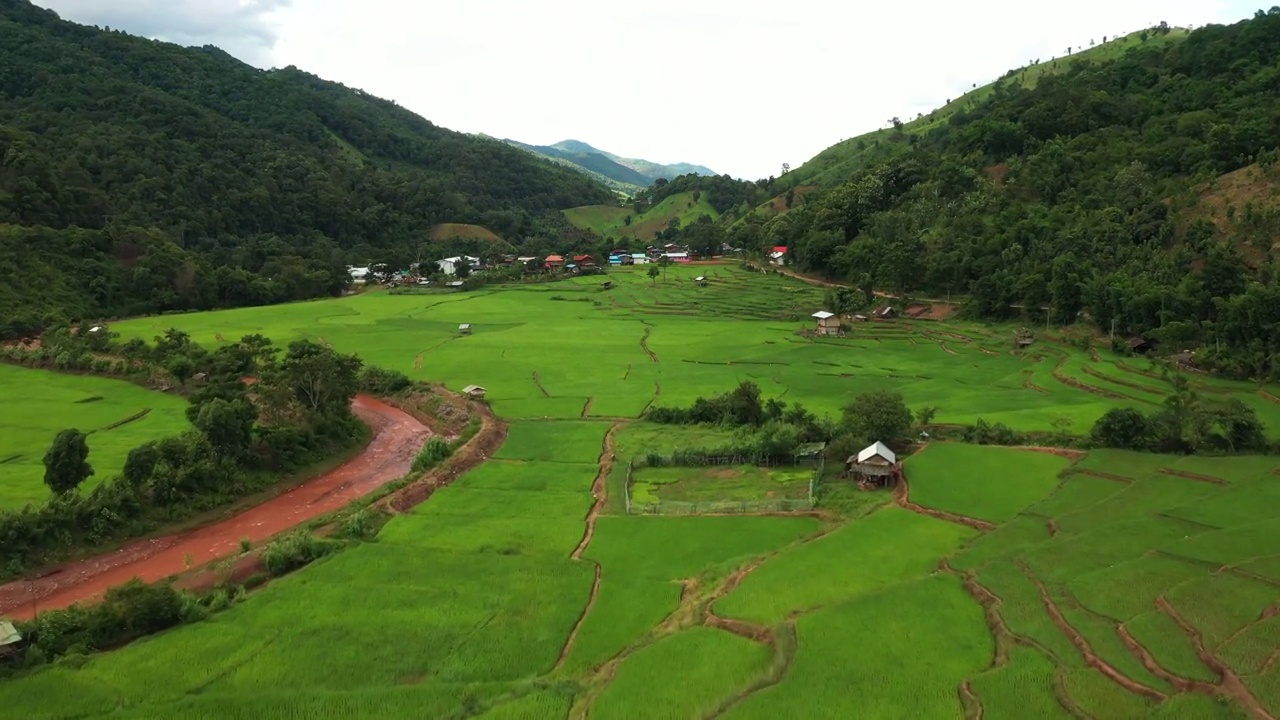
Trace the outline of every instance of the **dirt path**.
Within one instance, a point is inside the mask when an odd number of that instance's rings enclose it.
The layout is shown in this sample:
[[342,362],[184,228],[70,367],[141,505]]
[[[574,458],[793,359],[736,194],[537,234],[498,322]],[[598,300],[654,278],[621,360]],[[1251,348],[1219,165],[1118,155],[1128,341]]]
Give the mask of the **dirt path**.
[[1050,594],[1046,586],[1035,576],[1024,562],[1018,560],[1016,564],[1029,581],[1036,586],[1044,606],[1055,626],[1068,638],[1081,654],[1086,663],[1123,688],[1133,693],[1148,697],[1158,702],[1164,701],[1167,697],[1164,693],[1134,680],[1125,675],[1109,663],[1098,656],[1089,643],[1067,620]]
[[[605,435],[599,460],[599,469],[591,490],[594,501],[586,517],[586,525],[583,538],[569,556],[576,561],[582,561],[582,556],[594,536],[597,519],[607,500],[607,480],[612,471],[615,459],[614,441],[616,433],[623,423],[613,423]],[[588,601],[570,633],[552,672],[560,670],[568,659],[580,630],[597,601],[602,577],[602,566],[594,560],[588,560],[594,567],[594,578]]]
[[655,380],[655,396],[651,399],[649,401],[641,411],[640,415],[642,418],[662,395],[662,389],[660,384]]
[[651,333],[651,328],[646,326],[644,332],[640,341],[640,345],[643,350],[648,356],[652,362],[656,363],[659,362],[659,358],[650,348],[648,344],[648,339]]
[[1220,690],[1244,707],[1252,716],[1261,720],[1277,720],[1274,716],[1262,705],[1240,678],[1236,672],[1213,654],[1205,645],[1201,633],[1184,618],[1162,595],[1156,601],[1157,607],[1174,621],[1192,642],[1197,654],[1204,665],[1217,673],[1222,679]]
[[30,619],[38,611],[63,608],[75,602],[95,599],[108,589],[136,577],[150,583],[238,552],[243,537],[256,544],[317,516],[331,512],[405,474],[431,431],[412,416],[372,397],[359,394],[353,402],[353,411],[373,429],[374,438],[361,454],[346,463],[287,492],[235,516],[216,523],[179,534],[138,541],[110,554],[71,563],[39,578],[15,581],[0,587],[0,613],[16,619]]

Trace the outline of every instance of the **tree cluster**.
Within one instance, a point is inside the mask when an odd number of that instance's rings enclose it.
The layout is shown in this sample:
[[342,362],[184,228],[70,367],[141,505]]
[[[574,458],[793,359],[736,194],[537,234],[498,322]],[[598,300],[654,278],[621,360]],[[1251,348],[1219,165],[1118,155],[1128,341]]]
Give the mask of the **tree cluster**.
[[[81,431],[72,428],[58,434],[45,457],[46,481],[53,495],[46,504],[0,515],[0,574],[13,576],[31,564],[48,562],[73,549],[135,535],[162,522],[224,504],[275,481],[281,473],[298,469],[354,442],[364,431],[350,410],[350,402],[362,382],[383,388],[402,385],[394,373],[362,373],[360,360],[305,340],[292,343],[282,352],[263,336],[251,335],[208,352],[183,332],[169,329],[151,345],[135,340],[107,348],[133,370],[130,378],[177,384],[190,401],[186,413],[194,428],[187,433],[142,444],[129,452],[122,472],[84,494],[77,488],[92,472],[90,454]],[[34,357],[38,358],[77,357],[104,335],[63,332],[51,332]]]
[[1167,397],[1159,409],[1147,415],[1135,408],[1116,408],[1105,413],[1095,424],[1090,433],[1090,441],[1098,446],[1124,449],[1174,453],[1214,452],[1218,453],[1255,452],[1269,449],[1265,429],[1254,410],[1237,399],[1219,400],[1205,397],[1192,389],[1184,376],[1173,375],[1174,393]]

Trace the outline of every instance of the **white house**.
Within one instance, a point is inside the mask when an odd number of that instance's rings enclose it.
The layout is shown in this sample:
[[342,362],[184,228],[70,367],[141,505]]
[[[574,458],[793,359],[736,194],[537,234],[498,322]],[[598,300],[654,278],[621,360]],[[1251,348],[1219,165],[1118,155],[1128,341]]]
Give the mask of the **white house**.
[[840,332],[840,319],[836,314],[823,310],[812,314],[811,317],[816,319],[816,332],[820,335],[838,335]]
[[353,282],[361,283],[366,282],[372,270],[368,267],[361,267],[349,266],[347,269]]
[[456,274],[456,269],[458,265],[464,262],[469,266],[473,268],[481,263],[479,257],[463,256],[455,256],[437,261],[437,264],[443,274],[452,276]]

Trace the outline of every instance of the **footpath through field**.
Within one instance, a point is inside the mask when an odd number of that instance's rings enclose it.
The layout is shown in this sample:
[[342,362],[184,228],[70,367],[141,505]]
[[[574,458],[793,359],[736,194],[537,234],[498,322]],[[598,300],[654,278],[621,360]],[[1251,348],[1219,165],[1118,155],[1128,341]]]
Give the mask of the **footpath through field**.
[[40,578],[14,581],[0,587],[0,614],[16,619],[30,619],[38,611],[64,608],[76,602],[93,599],[112,587],[137,577],[149,583],[238,552],[242,538],[257,543],[311,519],[340,508],[408,472],[414,457],[431,431],[411,415],[369,396],[359,394],[352,402],[353,412],[373,430],[373,439],[360,455],[328,472],[244,512],[211,525],[173,535],[137,541],[113,553],[70,563]]

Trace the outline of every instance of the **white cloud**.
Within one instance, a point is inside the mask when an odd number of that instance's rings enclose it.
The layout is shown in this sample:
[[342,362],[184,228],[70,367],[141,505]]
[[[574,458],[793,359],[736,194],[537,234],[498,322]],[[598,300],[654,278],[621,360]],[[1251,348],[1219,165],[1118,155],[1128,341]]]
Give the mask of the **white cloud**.
[[272,13],[288,6],[292,0],[113,0],[107,3],[100,0],[37,0],[39,4],[55,11],[63,18],[71,21],[122,30],[135,34],[185,45],[215,45],[244,61],[262,67],[269,66],[272,61],[272,49],[276,41],[276,29],[271,19]]
[[663,162],[692,161],[737,176],[753,178],[777,173],[783,161],[795,167],[836,141],[880,127],[892,116],[913,117],[1033,59],[1062,55],[1066,48],[1165,21],[1178,25],[1230,22],[1249,16],[1254,8],[1237,0],[1082,0],[1055,4],[1002,0],[836,3],[825,0],[655,0],[627,4],[590,0],[480,0],[410,3],[399,0],[133,0],[93,9],[100,20],[74,15],[99,4],[94,0],[44,0],[70,17],[182,42],[182,37],[227,38],[224,48],[257,65],[294,66],[394,100],[445,127],[545,144],[572,137],[617,153]]

